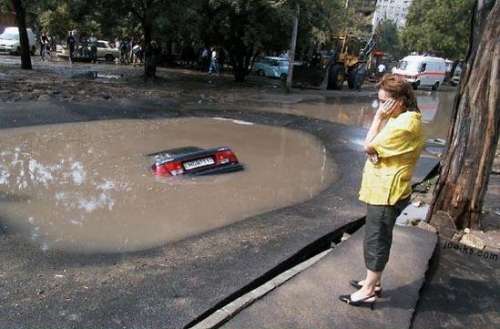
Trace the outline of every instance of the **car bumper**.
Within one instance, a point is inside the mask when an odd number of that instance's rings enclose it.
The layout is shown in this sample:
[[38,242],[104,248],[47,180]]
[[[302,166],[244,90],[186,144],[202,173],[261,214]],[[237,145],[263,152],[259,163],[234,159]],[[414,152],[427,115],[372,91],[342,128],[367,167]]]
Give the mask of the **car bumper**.
[[219,166],[213,168],[201,170],[194,172],[186,173],[186,175],[191,176],[196,176],[211,175],[227,173],[233,172],[240,171],[244,169],[243,165],[239,163],[235,164],[231,164],[227,165]]

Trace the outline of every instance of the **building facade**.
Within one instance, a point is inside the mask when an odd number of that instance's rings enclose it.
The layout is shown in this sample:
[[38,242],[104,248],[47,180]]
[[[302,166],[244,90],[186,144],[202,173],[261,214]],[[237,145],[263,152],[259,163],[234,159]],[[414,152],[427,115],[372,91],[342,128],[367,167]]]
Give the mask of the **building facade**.
[[408,13],[409,8],[413,0],[378,0],[377,3],[376,8],[373,19],[373,29],[375,29],[379,22],[385,19],[392,20],[397,25],[398,29],[402,29],[406,23],[406,17]]

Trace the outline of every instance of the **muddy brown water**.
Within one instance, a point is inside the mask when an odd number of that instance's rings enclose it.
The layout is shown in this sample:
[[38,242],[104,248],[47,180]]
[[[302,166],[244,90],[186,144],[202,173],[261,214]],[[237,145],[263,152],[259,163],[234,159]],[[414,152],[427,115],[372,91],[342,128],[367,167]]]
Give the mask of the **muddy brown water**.
[[[335,165],[320,142],[311,135],[291,129],[259,125],[237,120],[188,118],[164,120],[118,120],[0,130],[0,222],[10,231],[20,233],[43,250],[60,249],[72,252],[117,252],[141,250],[157,246],[239,221],[250,216],[310,199],[331,184],[335,177]],[[151,164],[145,154],[170,148],[186,146],[214,147],[226,145],[232,148],[246,168],[241,172],[207,177],[160,178],[152,175],[149,168]]]
[[[361,127],[368,129],[372,121],[376,111],[376,96],[370,101],[361,102],[353,99],[349,100],[343,99],[331,99],[326,102],[304,102],[296,104],[276,106],[259,106],[254,110],[284,113],[303,116],[354,126]],[[434,92],[424,91],[419,91],[417,95],[417,99],[422,115],[424,133],[427,138],[442,138],[446,139],[456,93],[451,91]]]

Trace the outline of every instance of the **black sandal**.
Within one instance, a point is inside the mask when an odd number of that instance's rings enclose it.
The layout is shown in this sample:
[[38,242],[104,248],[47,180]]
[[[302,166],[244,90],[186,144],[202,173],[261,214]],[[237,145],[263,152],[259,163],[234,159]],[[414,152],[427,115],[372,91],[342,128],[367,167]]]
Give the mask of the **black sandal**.
[[[359,290],[363,287],[360,283],[359,285],[359,281],[355,280],[351,280],[350,283],[350,285],[358,290]],[[382,295],[382,289],[380,284],[377,284],[374,292],[377,297],[381,297]]]
[[348,304],[348,305],[357,306],[355,307],[362,306],[369,306],[373,311],[376,299],[376,295],[375,294],[366,297],[362,299],[354,301],[351,299],[351,295],[341,295],[339,296],[339,300]]

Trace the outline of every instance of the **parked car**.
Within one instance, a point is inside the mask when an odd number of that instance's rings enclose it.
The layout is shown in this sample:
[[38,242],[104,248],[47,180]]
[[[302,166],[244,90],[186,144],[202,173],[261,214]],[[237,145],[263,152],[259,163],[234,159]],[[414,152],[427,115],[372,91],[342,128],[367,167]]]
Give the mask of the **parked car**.
[[[6,27],[0,35],[0,53],[6,53],[16,55],[20,55],[20,43],[19,32],[18,27]],[[33,56],[36,52],[36,37],[32,30],[28,28],[27,31],[30,51]]]
[[242,170],[243,166],[239,162],[233,151],[227,147],[221,147],[208,149],[204,149],[197,147],[191,146],[173,149],[147,154],[154,162],[151,168],[154,175],[159,176],[197,175],[202,175],[226,173]]
[[[111,62],[120,57],[120,50],[117,48],[111,46],[108,41],[102,40],[96,40],[97,50],[97,59],[103,59],[107,61]],[[74,55],[74,60],[86,62],[91,60],[91,42],[87,42],[78,45],[75,50]],[[57,45],[56,50],[58,56],[63,57],[69,57],[69,49],[64,45]]]
[[258,75],[261,76],[276,78],[286,79],[288,74],[288,70],[289,62],[287,58],[275,57],[265,56],[267,57],[262,57],[258,58],[255,62],[253,71]]
[[437,90],[444,80],[447,69],[445,60],[443,58],[417,55],[415,56],[408,56],[404,58],[399,62],[397,67],[392,70],[393,73],[404,78],[416,89],[420,87],[430,87],[434,90]]
[[97,40],[97,58],[100,59],[104,59],[107,61],[113,61],[117,58],[120,58],[120,52],[119,48],[111,47],[108,41],[101,40]]

